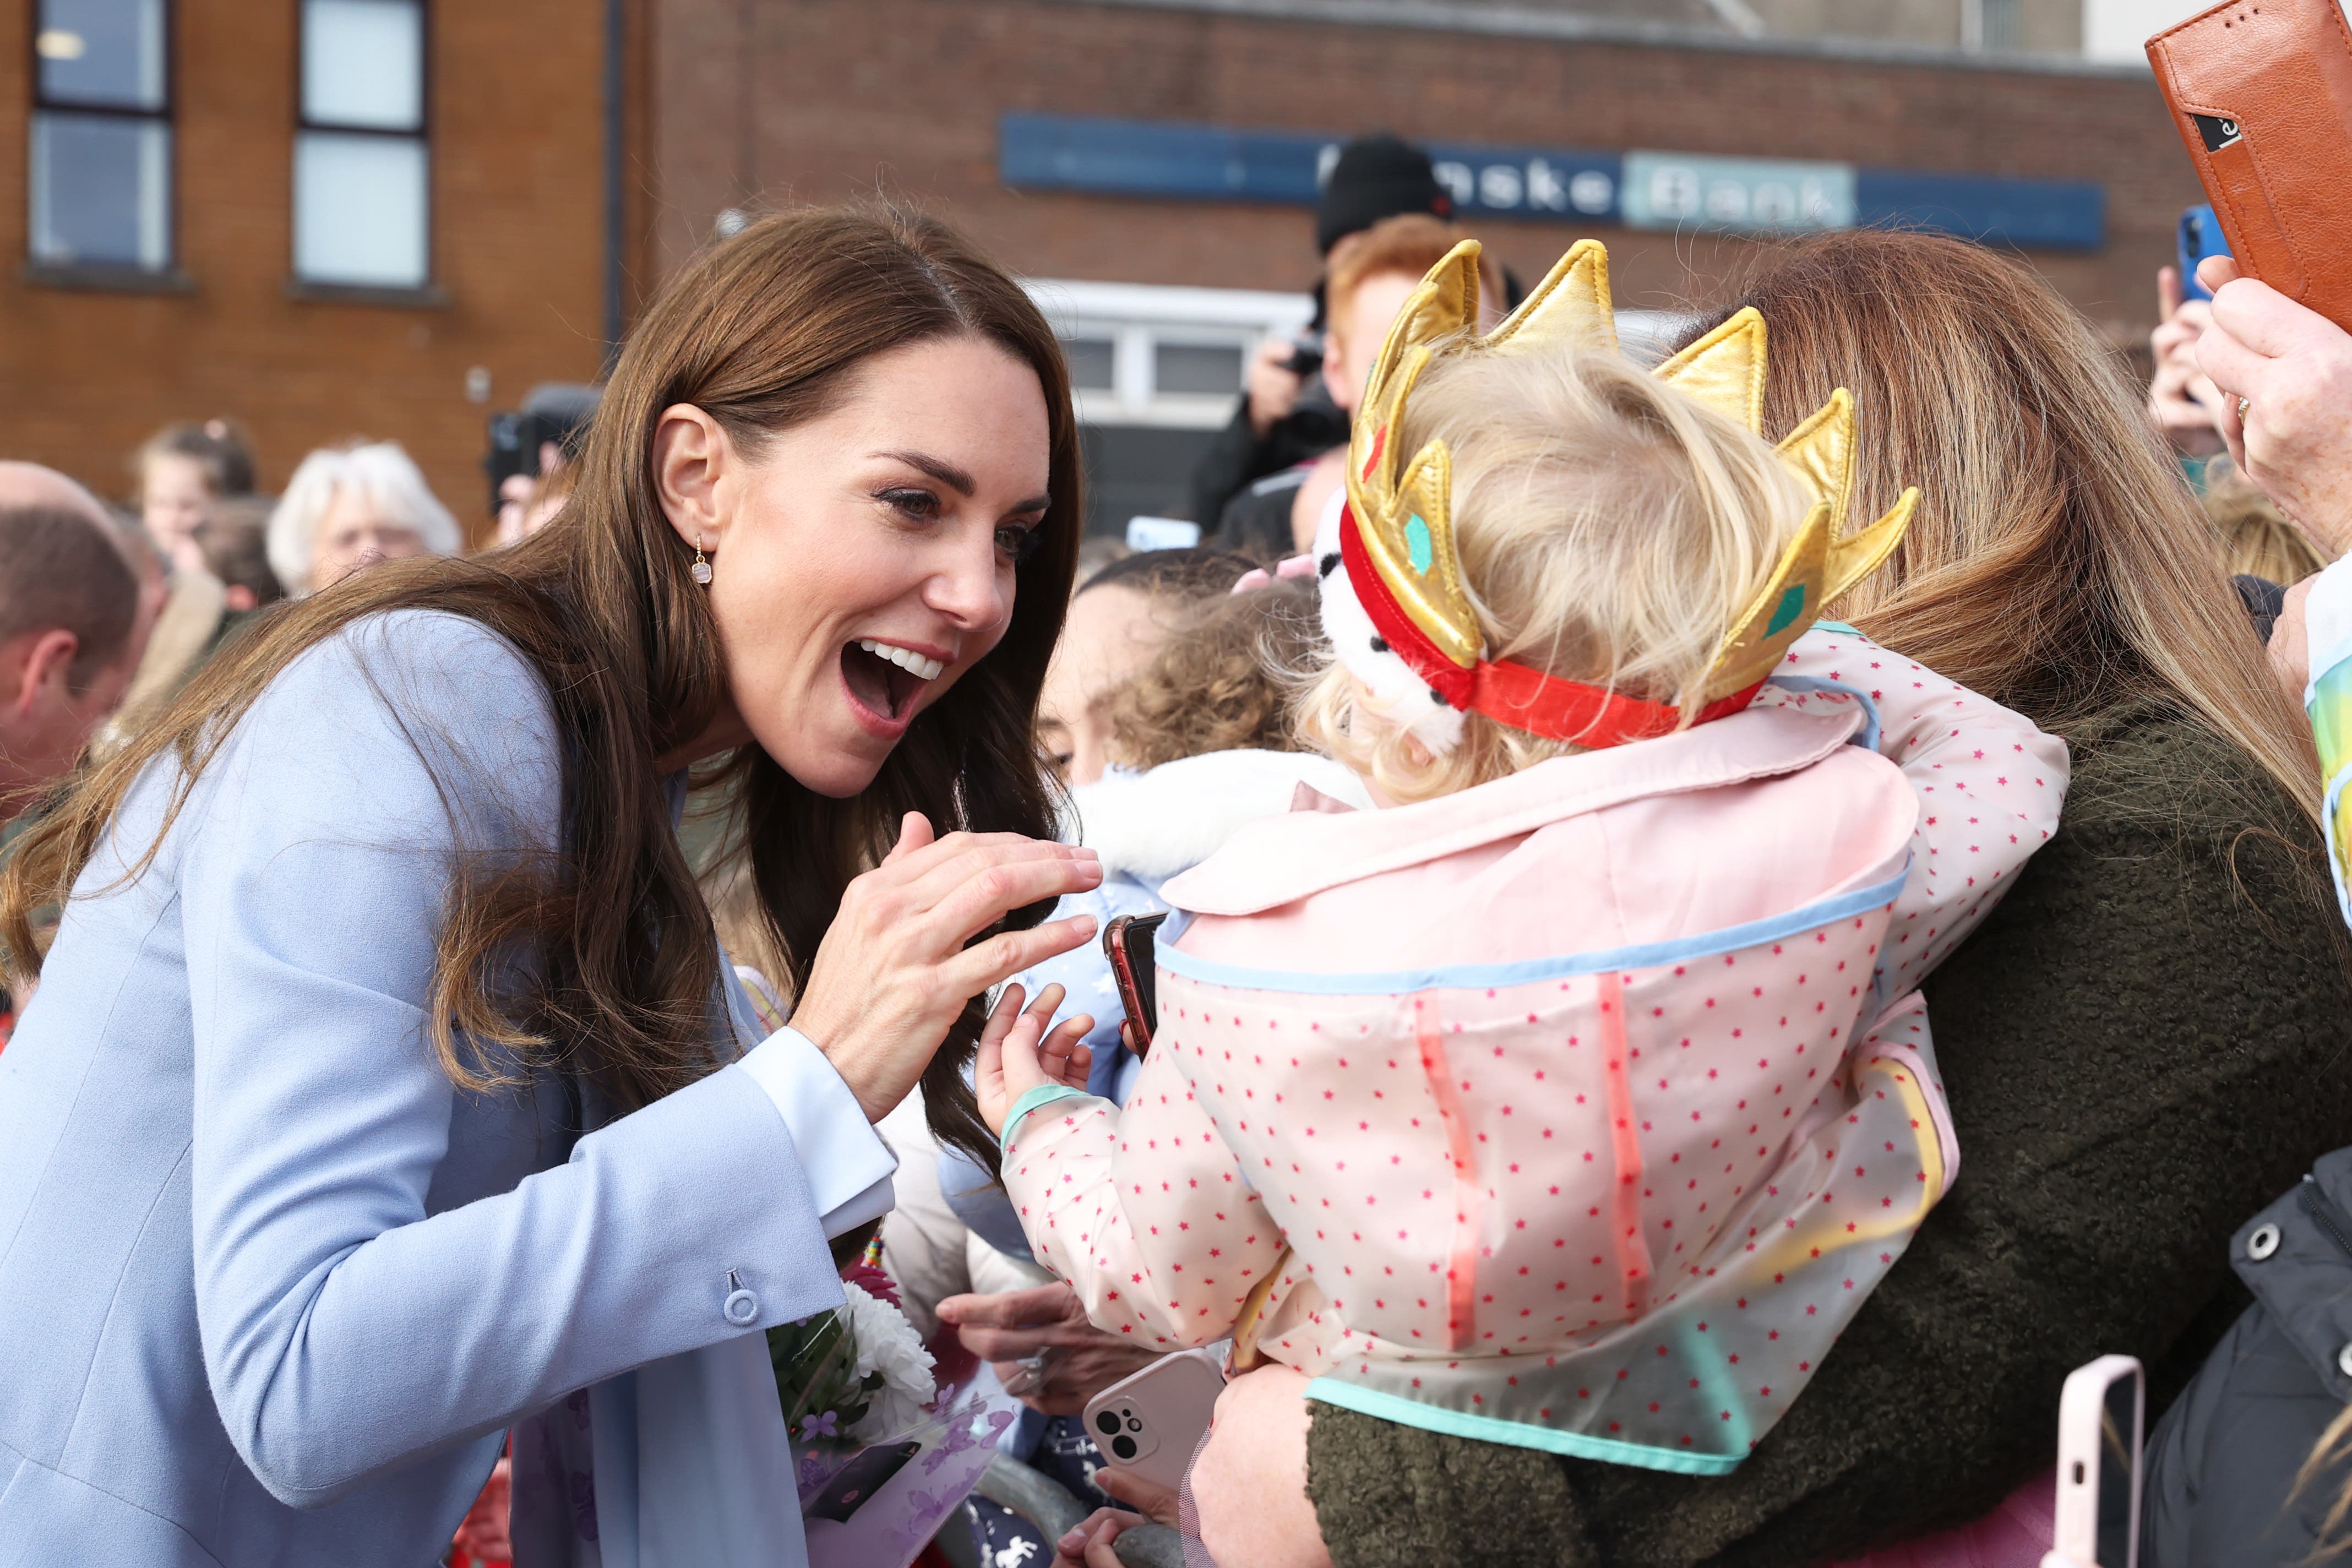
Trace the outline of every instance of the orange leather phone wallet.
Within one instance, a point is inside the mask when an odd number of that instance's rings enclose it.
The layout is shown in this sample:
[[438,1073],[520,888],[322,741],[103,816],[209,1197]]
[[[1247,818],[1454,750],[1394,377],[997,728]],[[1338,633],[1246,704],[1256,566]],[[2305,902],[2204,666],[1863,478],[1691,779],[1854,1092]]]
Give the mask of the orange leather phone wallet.
[[2352,36],[2336,0],[2231,0],[2154,37],[2146,47],[2155,75],[2242,270],[2352,331]]

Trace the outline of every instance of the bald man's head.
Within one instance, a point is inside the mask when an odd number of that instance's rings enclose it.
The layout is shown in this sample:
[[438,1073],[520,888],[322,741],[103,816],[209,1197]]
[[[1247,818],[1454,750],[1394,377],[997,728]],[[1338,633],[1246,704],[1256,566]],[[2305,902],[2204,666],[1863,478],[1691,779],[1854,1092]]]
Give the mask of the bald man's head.
[[0,646],[53,630],[69,633],[75,642],[68,679],[74,690],[85,689],[100,671],[124,662],[138,626],[141,592],[136,571],[114,523],[90,492],[66,476],[37,464],[0,461]]
[[113,537],[113,524],[106,509],[94,494],[70,477],[39,464],[14,460],[0,460],[0,510],[30,508],[73,511],[84,514],[107,530],[110,538]]

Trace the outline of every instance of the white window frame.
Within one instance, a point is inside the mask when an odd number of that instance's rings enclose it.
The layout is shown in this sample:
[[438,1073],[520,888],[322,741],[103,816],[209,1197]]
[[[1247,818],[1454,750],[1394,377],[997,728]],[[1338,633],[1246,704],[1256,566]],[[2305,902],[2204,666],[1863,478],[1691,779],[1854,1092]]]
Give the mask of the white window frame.
[[423,275],[404,283],[385,283],[307,274],[302,268],[300,253],[301,213],[293,211],[289,236],[289,268],[296,288],[395,295],[432,293],[436,280],[432,97],[433,6],[430,0],[405,0],[416,12],[418,30],[418,111],[414,129],[388,129],[379,126],[313,120],[310,111],[307,69],[308,0],[297,0],[295,169],[289,171],[289,205],[299,207],[299,168],[303,143],[312,136],[348,138],[362,137],[415,145],[420,150],[422,167]]
[[1205,429],[1220,428],[1231,419],[1241,385],[1221,394],[1160,393],[1153,382],[1159,343],[1235,347],[1244,369],[1264,338],[1301,331],[1314,314],[1312,301],[1305,295],[1256,290],[1040,279],[1024,284],[1061,339],[1110,341],[1113,345],[1113,388],[1073,390],[1079,421],[1088,425]]
[[[47,35],[41,23],[41,0],[33,0],[28,9],[34,40],[30,55],[32,105],[26,143],[27,220],[26,244],[34,268],[165,275],[176,267],[177,156],[174,28],[176,0],[159,0],[160,103],[151,109],[51,97],[44,83],[43,63]],[[161,132],[160,214],[154,215],[161,249],[136,261],[89,260],[45,256],[35,248],[43,224],[39,205],[44,193],[32,166],[45,135],[44,121],[55,116],[110,121],[153,128]]]
[[[1241,350],[1243,373],[1261,342],[1269,336],[1288,336],[1304,330],[1313,317],[1313,300],[1305,293],[1033,278],[1024,284],[1061,340],[1110,341],[1113,345],[1113,386],[1109,389],[1073,388],[1074,402],[1080,423],[1097,426],[1218,429],[1232,420],[1240,386],[1221,394],[1162,394],[1154,384],[1157,347],[1160,343],[1231,345]],[[1669,311],[1620,309],[1615,314],[1621,340],[1628,354],[1644,363],[1656,363],[1686,321]]]

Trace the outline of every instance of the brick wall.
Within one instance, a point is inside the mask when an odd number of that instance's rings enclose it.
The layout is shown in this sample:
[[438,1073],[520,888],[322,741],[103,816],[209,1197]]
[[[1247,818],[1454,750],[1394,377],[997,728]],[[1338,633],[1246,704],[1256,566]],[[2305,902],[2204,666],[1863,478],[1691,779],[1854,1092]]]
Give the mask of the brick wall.
[[[1388,127],[1408,135],[1506,143],[1844,159],[1874,166],[2099,180],[2108,186],[2109,243],[2100,254],[2032,257],[2057,287],[2122,342],[2153,321],[2155,268],[2170,257],[2174,220],[2199,189],[2150,80],[2113,74],[1877,64],[1784,54],[1513,38],[1034,0],[975,5],[961,0],[655,0],[660,18],[653,73],[655,157],[663,195],[656,233],[657,265],[673,265],[708,235],[715,212],[748,199],[841,201],[885,188],[916,199],[964,227],[1012,268],[1033,275],[1277,289],[1304,287],[1315,267],[1307,216],[1294,210],[1009,192],[996,179],[996,116],[1011,109],[1328,131]],[[1736,267],[1750,247],[1739,241],[1592,228],[1610,244],[1622,303],[1668,305]],[[1538,275],[1582,229],[1498,222],[1481,232],[1523,276]]]
[[33,285],[25,280],[30,0],[0,0],[0,454],[47,461],[114,497],[127,493],[126,455],[157,426],[173,419],[233,415],[256,433],[265,487],[278,488],[310,447],[357,435],[401,440],[461,521],[478,528],[486,509],[479,462],[487,408],[466,398],[468,368],[489,369],[494,405],[509,405],[536,380],[593,380],[603,353],[602,7],[597,0],[445,0],[429,7],[435,273],[446,303],[411,307],[290,300],[290,178],[295,85],[296,0],[175,0],[176,243],[188,293],[115,293]]

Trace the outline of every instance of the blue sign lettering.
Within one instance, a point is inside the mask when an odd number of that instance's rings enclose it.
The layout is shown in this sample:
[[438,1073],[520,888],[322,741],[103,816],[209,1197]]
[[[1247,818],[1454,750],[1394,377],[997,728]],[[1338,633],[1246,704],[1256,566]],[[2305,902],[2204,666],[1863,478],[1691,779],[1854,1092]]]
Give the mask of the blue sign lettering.
[[[1436,142],[1427,144],[1436,176],[1452,195],[1457,217],[1612,223],[1643,228],[1747,231],[1820,229],[1892,223],[1980,240],[2043,249],[2095,250],[2105,244],[2105,189],[2096,183],[1863,169],[1845,164],[1634,152],[1518,148]],[[1000,119],[1000,176],[1007,186],[1148,197],[1312,205],[1345,137],[1177,122],[1008,112]]]

